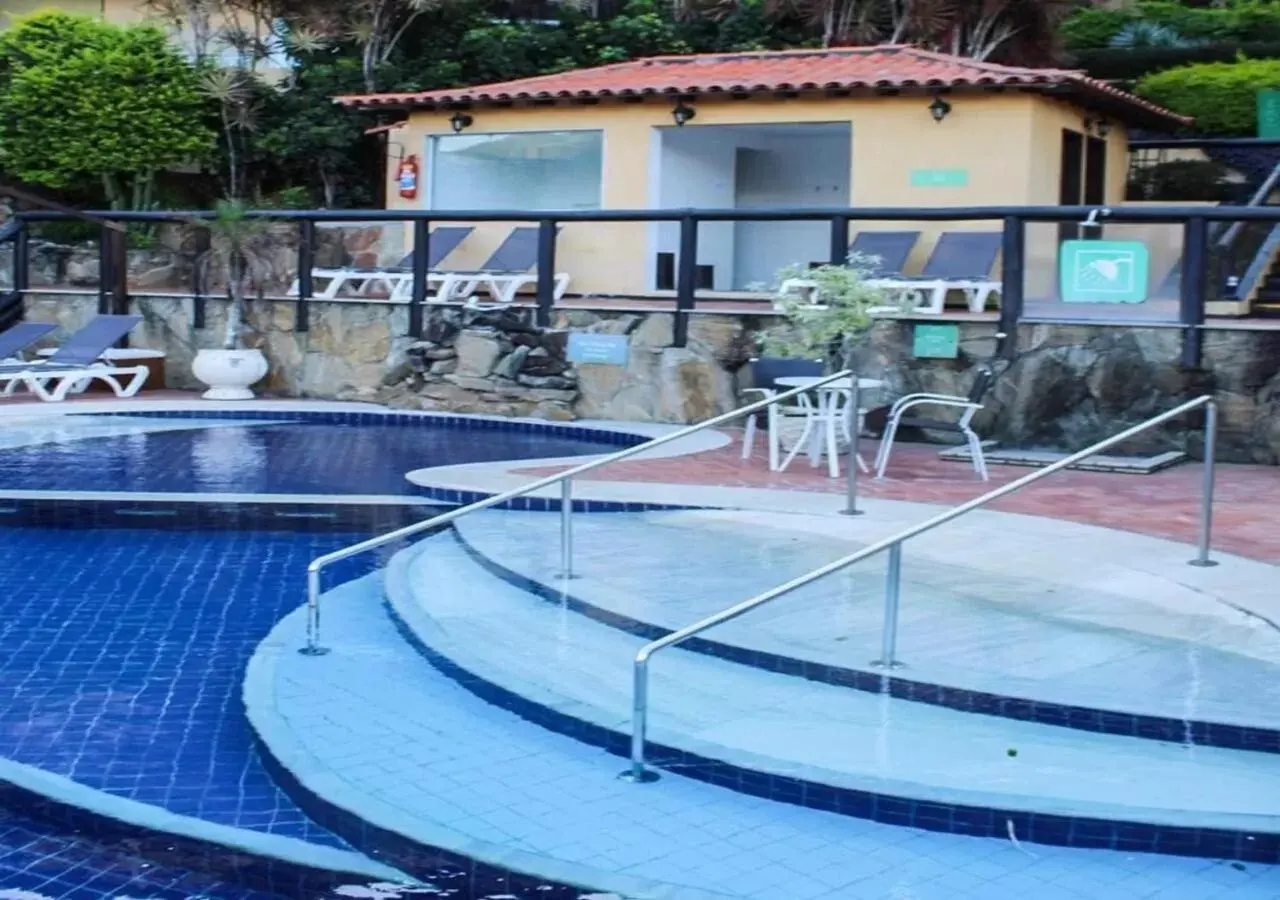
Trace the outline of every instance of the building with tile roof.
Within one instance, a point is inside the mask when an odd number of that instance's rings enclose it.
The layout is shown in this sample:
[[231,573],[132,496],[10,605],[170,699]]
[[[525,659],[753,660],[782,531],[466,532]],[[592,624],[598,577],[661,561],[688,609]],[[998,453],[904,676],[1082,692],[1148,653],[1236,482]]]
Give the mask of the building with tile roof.
[[[485,210],[824,207],[915,207],[1123,203],[1129,127],[1173,131],[1190,124],[1183,117],[1076,71],[1009,67],[902,46],[863,47],[659,57],[487,85],[422,92],[338,96],[340,105],[398,113],[401,121],[380,127],[387,141],[390,206]],[[573,273],[575,290],[591,293],[650,293],[668,287],[677,238],[676,225],[615,224],[591,226],[566,224],[559,239],[558,260]],[[725,292],[770,282],[780,266],[822,260],[828,253],[829,232],[824,222],[703,223],[697,252],[702,284]],[[449,263],[478,266],[510,228],[484,224]],[[402,198],[394,179],[407,158],[419,171],[416,195]],[[920,265],[943,226],[919,225],[923,235],[907,271]]]

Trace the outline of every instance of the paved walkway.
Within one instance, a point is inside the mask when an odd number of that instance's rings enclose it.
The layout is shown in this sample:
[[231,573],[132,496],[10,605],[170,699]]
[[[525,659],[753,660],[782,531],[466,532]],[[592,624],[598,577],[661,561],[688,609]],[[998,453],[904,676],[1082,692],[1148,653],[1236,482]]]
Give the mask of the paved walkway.
[[417,656],[379,608],[377,583],[367,578],[325,595],[325,619],[334,653],[314,659],[294,653],[303,631],[299,613],[288,617],[260,647],[248,674],[245,695],[249,716],[272,751],[311,789],[373,822],[435,844],[557,879],[583,882],[634,897],[885,900],[1119,900],[1138,897],[1270,900],[1280,894],[1280,867],[1233,865],[1201,859],[1059,848],[930,833],[774,803],[668,774],[655,784],[640,786],[616,780],[620,759],[537,727],[470,694]]
[[[1106,526],[1192,543],[1196,538],[1202,466],[1193,462],[1149,475],[1137,475],[1071,471],[1063,471],[994,504],[992,508]],[[722,448],[666,460],[624,461],[589,474],[588,480],[775,489],[821,492],[843,492],[844,479],[830,479],[824,469],[814,470],[800,458],[786,472],[769,472],[763,449],[747,462],[740,459],[739,434],[727,432],[735,441]],[[1215,501],[1214,545],[1221,550],[1264,561],[1280,564],[1280,467],[1223,465],[1218,468]],[[952,506],[1026,475],[1030,469],[992,464],[990,483],[977,481],[967,463],[938,459],[938,446],[902,444],[896,447],[884,482],[862,477],[858,489],[865,496]],[[862,453],[872,460],[878,443],[864,440]],[[547,474],[555,469],[524,468],[524,475]]]

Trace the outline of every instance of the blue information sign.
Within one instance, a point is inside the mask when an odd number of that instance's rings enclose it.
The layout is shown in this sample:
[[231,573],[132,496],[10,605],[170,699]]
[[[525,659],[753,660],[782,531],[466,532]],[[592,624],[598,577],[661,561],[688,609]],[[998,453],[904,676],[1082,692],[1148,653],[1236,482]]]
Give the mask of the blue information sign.
[[567,353],[569,361],[576,364],[589,364],[623,366],[627,365],[629,348],[629,339],[623,335],[574,332],[569,335]]

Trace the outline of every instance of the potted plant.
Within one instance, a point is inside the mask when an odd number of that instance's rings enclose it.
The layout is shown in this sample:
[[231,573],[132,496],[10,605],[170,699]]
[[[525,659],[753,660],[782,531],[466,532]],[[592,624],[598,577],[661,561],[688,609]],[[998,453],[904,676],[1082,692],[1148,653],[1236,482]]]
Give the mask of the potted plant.
[[246,298],[250,291],[262,286],[268,281],[272,270],[270,223],[267,219],[250,217],[243,203],[237,200],[224,200],[217,204],[213,218],[192,224],[209,232],[209,248],[197,261],[204,284],[225,283],[229,304],[223,341],[220,349],[202,349],[198,351],[192,365],[193,374],[210,388],[202,395],[206,400],[250,400],[255,396],[250,387],[268,374],[268,361],[260,349],[242,347]]
[[783,324],[761,334],[762,350],[770,356],[801,359],[824,359],[848,369],[855,341],[869,329],[873,321],[871,312],[886,305],[885,291],[867,283],[868,261],[851,255],[846,265],[824,265],[805,270],[798,266],[786,267],[777,274],[779,287],[774,307],[783,317]]

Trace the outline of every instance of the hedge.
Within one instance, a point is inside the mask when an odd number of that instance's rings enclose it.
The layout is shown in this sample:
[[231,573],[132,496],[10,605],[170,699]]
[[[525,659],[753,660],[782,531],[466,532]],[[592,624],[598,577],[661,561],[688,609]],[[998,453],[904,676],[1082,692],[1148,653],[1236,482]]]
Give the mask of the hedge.
[[1264,89],[1280,89],[1280,59],[1242,60],[1232,63],[1212,63],[1184,66],[1149,75],[1140,81],[1136,89],[1138,94],[1181,114],[1195,117],[1198,131],[1228,135],[1251,135],[1257,132],[1256,93]]
[[1106,80],[1135,81],[1150,73],[1191,64],[1217,62],[1234,62],[1242,55],[1250,59],[1280,58],[1280,42],[1272,43],[1229,43],[1209,44],[1192,47],[1163,47],[1111,48],[1078,52],[1071,58],[1071,65],[1084,69],[1093,77]]
[[1168,27],[1190,41],[1218,43],[1242,42],[1263,43],[1280,42],[1280,5],[1272,0],[1238,0],[1224,7],[1204,8],[1189,7],[1170,0],[1146,0],[1131,7],[1120,9],[1085,9],[1071,15],[1062,25],[1061,32],[1065,48],[1073,52],[1106,49],[1119,32],[1130,22],[1142,20]]

